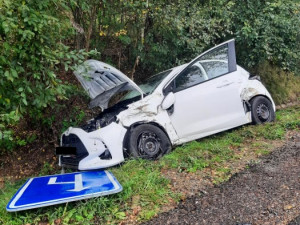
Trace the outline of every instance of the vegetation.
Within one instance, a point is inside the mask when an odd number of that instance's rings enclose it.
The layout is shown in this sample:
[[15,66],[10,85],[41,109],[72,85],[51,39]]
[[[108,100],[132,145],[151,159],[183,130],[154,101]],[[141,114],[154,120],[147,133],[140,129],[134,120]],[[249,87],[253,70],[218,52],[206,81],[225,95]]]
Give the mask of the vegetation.
[[[244,164],[250,164],[255,162],[259,156],[267,154],[273,149],[272,141],[283,139],[288,131],[300,129],[300,107],[282,110],[277,112],[277,122],[264,125],[254,126],[248,125],[226,132],[186,144],[177,148],[169,154],[158,161],[136,160],[131,160],[127,161],[120,167],[112,168],[111,170],[123,186],[123,191],[114,195],[49,207],[14,213],[9,213],[5,211],[5,207],[10,198],[22,184],[24,180],[14,183],[7,182],[4,189],[0,189],[0,197],[3,201],[0,202],[0,223],[7,224],[36,224],[43,222],[61,224],[88,224],[92,223],[107,224],[107,223],[116,224],[122,220],[132,218],[141,221],[149,219],[158,213],[159,209],[163,206],[177,201],[183,197],[183,193],[171,189],[170,180],[164,176],[164,171],[168,170],[172,170],[176,173],[193,173],[206,170],[205,175],[215,184],[225,181],[231,177],[237,170],[242,160]],[[45,168],[45,174],[49,171]]]
[[[0,48],[1,52],[0,63],[0,140],[1,152],[25,143],[26,141],[16,135],[18,128],[17,124],[23,119],[32,121],[36,124],[44,124],[43,120],[50,106],[55,106],[60,99],[68,99],[74,91],[74,86],[70,86],[74,79],[68,71],[73,69],[86,58],[93,57],[115,65],[128,74],[132,79],[141,80],[154,73],[188,61],[204,50],[225,40],[236,38],[239,64],[251,70],[260,73],[259,66],[265,61],[271,70],[264,75],[267,86],[272,86],[271,93],[278,95],[277,103],[299,98],[299,92],[291,93],[281,86],[283,82],[276,82],[285,79],[284,83],[297,81],[293,89],[299,88],[299,79],[294,77],[294,73],[298,74],[300,70],[300,39],[299,30],[300,22],[299,1],[291,0],[284,1],[280,0],[270,1],[253,0],[249,1],[226,0],[190,2],[185,0],[169,1],[153,1],[145,0],[133,1],[71,0],[67,1],[55,0],[47,0],[42,2],[35,0],[2,0],[0,4]],[[95,56],[95,52],[101,52],[101,56]]]

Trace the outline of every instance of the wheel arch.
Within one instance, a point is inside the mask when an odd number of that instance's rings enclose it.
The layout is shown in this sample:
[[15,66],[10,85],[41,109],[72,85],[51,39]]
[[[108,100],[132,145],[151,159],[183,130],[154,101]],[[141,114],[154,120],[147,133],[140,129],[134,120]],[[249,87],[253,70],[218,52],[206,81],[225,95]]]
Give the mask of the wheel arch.
[[272,100],[266,95],[260,94],[258,94],[253,96],[249,99],[249,103],[250,102],[255,98],[260,96],[263,97],[267,98],[272,104]]
[[276,109],[275,105],[273,101],[269,96],[262,94],[258,94],[253,96],[248,100],[248,101],[251,107],[252,107],[251,102],[254,98],[259,97],[259,96],[264,97],[270,101],[274,109],[274,113],[276,110]]

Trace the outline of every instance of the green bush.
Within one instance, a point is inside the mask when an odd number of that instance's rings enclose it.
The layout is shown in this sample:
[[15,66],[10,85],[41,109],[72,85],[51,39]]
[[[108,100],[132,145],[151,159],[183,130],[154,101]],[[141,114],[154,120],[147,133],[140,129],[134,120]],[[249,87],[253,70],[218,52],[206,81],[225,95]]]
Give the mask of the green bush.
[[0,152],[13,147],[14,134],[12,129],[20,120],[24,115],[30,115],[30,119],[34,119],[48,106],[54,103],[58,99],[65,99],[68,85],[58,78],[58,72],[63,69],[67,71],[75,68],[76,63],[81,63],[89,54],[82,50],[78,51],[71,50],[68,46],[64,45],[62,41],[66,39],[68,34],[72,34],[69,23],[66,17],[54,10],[58,6],[55,1],[39,1],[35,0],[23,1],[22,0],[10,1],[5,0],[0,3],[0,77]]
[[261,76],[262,82],[264,83],[271,94],[276,104],[281,104],[300,100],[300,76],[295,76],[294,73],[285,71],[280,68],[269,63],[266,62],[259,65],[256,70],[256,73]]

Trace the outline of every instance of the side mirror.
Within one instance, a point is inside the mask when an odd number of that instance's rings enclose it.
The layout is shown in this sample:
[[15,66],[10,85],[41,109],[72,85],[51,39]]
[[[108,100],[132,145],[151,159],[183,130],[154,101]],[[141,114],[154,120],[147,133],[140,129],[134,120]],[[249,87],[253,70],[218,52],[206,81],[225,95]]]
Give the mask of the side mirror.
[[165,110],[170,108],[175,102],[175,96],[173,92],[170,92],[164,99],[162,102],[161,106],[163,110],[164,109]]

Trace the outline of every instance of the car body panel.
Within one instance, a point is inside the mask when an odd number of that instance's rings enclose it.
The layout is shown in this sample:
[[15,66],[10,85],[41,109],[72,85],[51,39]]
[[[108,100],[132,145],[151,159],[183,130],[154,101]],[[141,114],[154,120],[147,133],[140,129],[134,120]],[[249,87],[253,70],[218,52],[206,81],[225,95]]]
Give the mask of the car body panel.
[[143,91],[131,80],[127,76],[117,69],[105,63],[95,60],[87,60],[83,65],[79,66],[77,70],[74,73],[77,78],[92,100],[90,103],[90,109],[98,106],[102,108],[102,110],[107,108],[109,100],[116,94],[122,91],[129,90],[135,90],[139,92],[143,97]]
[[197,135],[203,136],[215,130],[219,130],[228,129],[249,122],[245,117],[245,112],[242,101],[240,97],[239,87],[240,85],[238,81],[239,80],[237,72],[234,72],[215,79],[213,82],[205,82],[179,92],[174,93],[176,101],[174,105],[174,113],[170,116],[175,129],[177,131],[179,138],[186,138]]
[[151,122],[155,123],[164,128],[164,130],[168,135],[171,142],[175,144],[178,140],[178,136],[172,124],[169,116],[167,111],[161,108],[161,104],[165,96],[161,93],[156,92],[149,96],[148,96],[141,100],[130,105],[127,110],[121,112],[117,117],[120,122],[119,123],[128,128],[134,124],[139,123],[147,123]]
[[[62,134],[68,136],[71,134],[75,134],[78,138],[79,136],[81,141],[86,148],[88,152],[88,156],[83,159],[79,162],[78,169],[81,170],[85,170],[100,169],[105,168],[116,165],[124,161],[123,150],[123,140],[126,133],[126,129],[122,126],[115,123],[111,123],[110,125],[100,129],[94,131],[89,133],[80,128],[75,128],[71,127]],[[104,151],[108,148],[111,155],[111,159],[101,159],[99,156],[104,153]],[[60,144],[63,145],[63,143]]]

